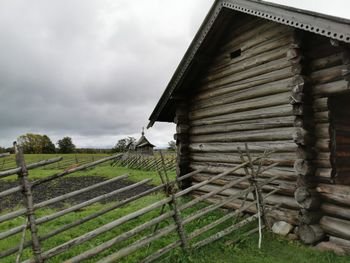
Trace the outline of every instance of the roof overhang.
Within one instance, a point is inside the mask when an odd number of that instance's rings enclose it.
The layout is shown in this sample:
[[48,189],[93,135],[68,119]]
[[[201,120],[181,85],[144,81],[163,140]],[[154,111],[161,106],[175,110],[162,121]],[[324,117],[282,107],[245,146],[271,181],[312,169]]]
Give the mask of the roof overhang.
[[216,33],[214,32],[225,27],[221,24],[230,19],[230,15],[240,13],[247,14],[276,22],[324,36],[344,42],[350,43],[350,21],[346,19],[336,17],[313,12],[256,0],[216,0],[176,70],[165,91],[161,97],[149,119],[150,121],[148,128],[153,126],[156,121],[173,122],[174,118],[177,100],[182,99],[179,95],[179,91],[184,90],[195,77],[203,64],[207,63],[210,53],[207,48],[211,42],[220,36],[220,32]]
[[147,146],[151,147],[152,148],[156,147],[152,144],[146,142],[146,143],[141,144],[135,147],[137,148],[141,148]]

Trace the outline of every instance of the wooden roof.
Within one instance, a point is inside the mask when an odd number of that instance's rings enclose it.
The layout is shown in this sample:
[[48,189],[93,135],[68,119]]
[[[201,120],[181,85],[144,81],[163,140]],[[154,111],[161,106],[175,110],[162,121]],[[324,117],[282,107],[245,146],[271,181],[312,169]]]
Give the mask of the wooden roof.
[[134,146],[136,150],[136,148],[141,148],[146,146],[155,147],[155,145],[151,144],[148,140],[144,135],[143,133],[141,137],[141,138],[136,142]]
[[350,43],[350,21],[346,19],[336,17],[286,6],[279,5],[256,0],[216,0],[183,58],[164,92],[150,117],[149,128],[157,121],[173,122],[177,101],[182,99],[186,94],[187,88],[200,72],[201,68],[209,63],[213,50],[215,50],[217,40],[221,37],[224,29],[227,24],[239,14],[246,14],[262,18],[317,34],[348,43]]

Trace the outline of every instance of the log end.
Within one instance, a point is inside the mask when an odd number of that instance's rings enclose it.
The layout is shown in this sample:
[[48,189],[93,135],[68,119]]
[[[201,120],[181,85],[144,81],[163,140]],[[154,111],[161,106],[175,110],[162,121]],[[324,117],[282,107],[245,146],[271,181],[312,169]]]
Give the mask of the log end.
[[297,189],[294,194],[296,200],[300,207],[307,210],[315,210],[319,208],[320,206],[320,198],[317,192],[313,190],[309,189],[305,186],[304,186],[297,188]]
[[308,245],[312,245],[324,239],[325,235],[324,231],[322,229],[319,225],[303,225],[298,228],[298,234],[300,238],[304,243]]

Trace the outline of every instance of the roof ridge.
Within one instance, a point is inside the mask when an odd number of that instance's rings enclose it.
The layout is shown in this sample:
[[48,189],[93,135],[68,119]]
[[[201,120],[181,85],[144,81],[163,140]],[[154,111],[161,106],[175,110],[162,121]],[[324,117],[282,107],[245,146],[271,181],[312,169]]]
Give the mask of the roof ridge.
[[183,81],[191,66],[193,61],[198,55],[198,51],[207,37],[218,17],[225,9],[229,9],[275,22],[334,39],[345,42],[350,43],[350,21],[346,19],[331,16],[315,12],[277,4],[259,0],[216,0],[210,10],[190,45],[169,83],[166,89],[162,95],[150,117],[150,122],[146,128],[152,127],[155,121],[159,120],[161,114],[177,88]]

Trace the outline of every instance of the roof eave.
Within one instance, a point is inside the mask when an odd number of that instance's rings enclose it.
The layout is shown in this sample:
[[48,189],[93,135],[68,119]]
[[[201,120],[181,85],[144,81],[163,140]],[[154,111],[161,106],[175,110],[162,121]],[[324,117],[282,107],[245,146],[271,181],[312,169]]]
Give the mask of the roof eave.
[[161,110],[166,105],[164,105],[166,101],[164,99],[169,97],[173,90],[173,86],[181,80],[178,77],[180,73],[184,74],[184,67],[187,62],[189,57],[194,57],[193,50],[192,50],[200,38],[204,38],[206,34],[203,37],[203,32],[207,26],[208,22],[212,19],[213,15],[218,8],[219,2],[222,0],[215,0],[211,8],[205,18],[186,52],[171,79],[167,87],[158,102],[156,106],[149,119],[150,121],[147,127],[148,128],[152,127],[157,120]]
[[[175,89],[181,85],[183,78],[189,70],[193,60],[196,56],[201,45],[223,8],[229,9],[244,13],[276,22],[335,39],[341,41],[350,43],[350,21],[346,19],[336,17],[317,13],[314,12],[257,0],[216,0],[210,10],[175,72],[168,85],[157,104],[149,119],[150,121],[147,128],[152,127],[159,117],[174,93]],[[166,121],[170,122],[173,120],[167,119]]]

